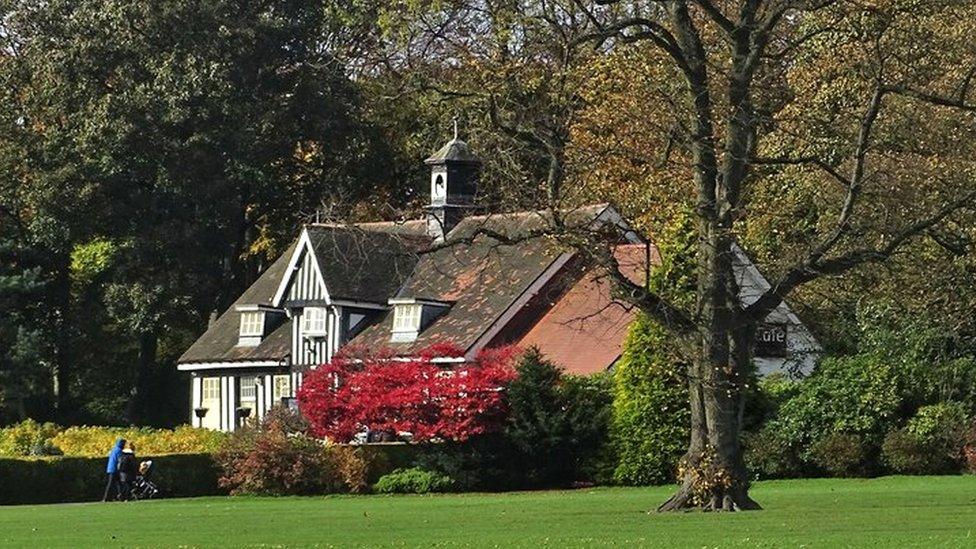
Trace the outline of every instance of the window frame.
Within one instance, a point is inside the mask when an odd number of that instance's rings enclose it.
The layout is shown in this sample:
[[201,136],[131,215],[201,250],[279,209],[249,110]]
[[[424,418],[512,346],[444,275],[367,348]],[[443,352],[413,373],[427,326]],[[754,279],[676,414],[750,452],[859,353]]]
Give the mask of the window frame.
[[265,321],[265,313],[262,311],[242,311],[240,314],[239,337],[262,337],[264,333]]
[[[287,374],[282,375],[276,375],[272,376],[272,398],[274,404],[280,404],[284,398],[292,398],[292,387],[291,376]],[[282,380],[287,389],[283,393],[281,390],[281,384]]]
[[324,307],[305,307],[302,312],[302,333],[306,336],[319,337],[328,335],[328,310]]
[[201,404],[205,403],[209,401],[217,401],[219,404],[221,393],[221,379],[218,377],[203,377],[201,383]]
[[419,332],[420,328],[423,311],[423,305],[416,303],[395,304],[394,313],[394,318],[392,331],[395,333],[402,333]]
[[[249,403],[253,402],[255,406],[257,402],[258,386],[258,378],[255,376],[244,376],[239,378],[238,382],[239,384],[239,393],[240,403],[243,404],[245,400]],[[250,389],[254,393],[251,395],[245,396],[245,389]],[[249,381],[249,384],[245,384],[245,381]]]

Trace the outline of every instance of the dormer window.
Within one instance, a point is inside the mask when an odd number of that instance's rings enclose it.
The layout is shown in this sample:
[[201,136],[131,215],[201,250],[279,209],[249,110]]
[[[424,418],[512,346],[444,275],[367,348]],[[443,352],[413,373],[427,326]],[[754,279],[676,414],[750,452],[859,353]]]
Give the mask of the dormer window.
[[260,338],[263,334],[264,330],[264,313],[260,311],[249,311],[241,313],[241,319],[239,335],[242,337],[256,337]]
[[450,304],[445,302],[407,298],[396,298],[389,300],[389,304],[393,306],[393,321],[391,342],[398,343],[411,342],[416,340],[420,332],[447,310]]
[[260,345],[264,337],[277,329],[283,321],[285,316],[283,311],[253,304],[236,305],[236,310],[239,314],[240,319],[238,345],[242,347],[252,347]]
[[419,332],[422,308],[420,304],[400,304],[395,306],[393,332]]
[[326,308],[318,307],[306,307],[302,314],[302,330],[305,336],[319,337],[327,335],[327,312]]

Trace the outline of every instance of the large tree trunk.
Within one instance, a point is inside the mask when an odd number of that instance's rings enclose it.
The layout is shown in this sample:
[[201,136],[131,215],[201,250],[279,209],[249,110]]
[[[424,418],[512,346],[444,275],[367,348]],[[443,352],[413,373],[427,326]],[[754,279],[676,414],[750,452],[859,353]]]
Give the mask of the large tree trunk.
[[134,382],[126,412],[127,419],[130,424],[142,424],[148,416],[152,381],[156,362],[156,355],[158,347],[158,337],[155,332],[148,331],[138,334],[139,350]]
[[699,278],[699,313],[703,321],[700,337],[700,355],[689,369],[689,388],[691,412],[691,437],[689,447],[679,466],[680,488],[671,498],[659,507],[659,511],[694,509],[731,511],[761,508],[748,494],[749,483],[740,443],[744,387],[751,360],[753,324],[739,315],[738,290],[732,267],[732,242],[726,230],[706,218],[701,224],[702,235],[699,253],[702,267]]
[[53,325],[53,360],[51,366],[51,386],[55,419],[65,423],[70,421],[72,413],[71,406],[70,380],[71,372],[69,366],[73,357],[71,352],[72,332],[70,324],[65,318],[72,313],[69,272],[70,272],[70,261],[65,257],[58,256],[56,266],[57,277],[55,286],[53,290],[56,296],[55,301],[61,313],[49,317]]

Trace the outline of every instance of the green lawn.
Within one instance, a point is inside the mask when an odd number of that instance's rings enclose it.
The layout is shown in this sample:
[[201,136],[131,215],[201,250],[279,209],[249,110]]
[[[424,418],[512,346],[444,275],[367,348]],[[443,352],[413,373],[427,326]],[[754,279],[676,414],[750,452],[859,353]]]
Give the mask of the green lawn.
[[429,496],[352,496],[305,498],[207,498],[130,503],[0,507],[0,547],[171,546],[448,546],[521,546],[810,547],[863,546],[976,547],[976,476],[962,477],[893,477],[870,480],[815,480],[766,482],[755,485],[754,496],[766,507],[765,511],[728,514],[646,514],[646,510],[663,500],[670,489],[601,488],[588,490]]

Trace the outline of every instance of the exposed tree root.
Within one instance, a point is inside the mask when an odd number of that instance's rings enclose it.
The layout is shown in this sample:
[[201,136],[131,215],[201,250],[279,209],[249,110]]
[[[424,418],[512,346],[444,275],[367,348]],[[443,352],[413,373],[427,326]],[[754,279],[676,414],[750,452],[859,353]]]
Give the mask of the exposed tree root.
[[715,511],[727,511],[725,512],[756,510],[762,509],[758,502],[749,497],[745,488],[724,490],[711,494],[708,498],[701,498],[695,495],[690,485],[683,485],[679,490],[657,508],[655,512],[662,512],[691,511],[696,510],[708,512]]

